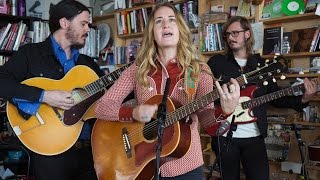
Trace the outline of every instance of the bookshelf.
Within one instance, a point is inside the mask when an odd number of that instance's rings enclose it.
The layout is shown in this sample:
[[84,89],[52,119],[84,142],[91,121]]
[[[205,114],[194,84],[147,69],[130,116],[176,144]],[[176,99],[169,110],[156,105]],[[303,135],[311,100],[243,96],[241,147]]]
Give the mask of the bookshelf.
[[[280,25],[284,28],[284,32],[291,32],[297,29],[302,29],[319,26],[320,15],[319,17],[313,13],[307,13],[303,14],[263,20],[261,20],[265,27],[271,27],[276,25]],[[287,54],[283,54],[290,62],[290,67],[295,67],[310,68],[310,57],[315,56],[320,56],[320,52],[318,51],[316,52],[291,52]],[[301,130],[302,138],[306,142],[306,146],[314,141],[319,135],[320,123],[318,122],[307,122],[303,121],[302,117],[292,122],[288,122],[287,124],[293,123],[298,124],[305,126],[314,126],[316,130]],[[299,153],[299,147],[294,135],[294,132],[289,132],[291,133],[290,146],[288,154],[288,160],[293,162],[300,163],[301,161]],[[286,74],[287,81],[291,81],[295,78],[308,78],[310,79],[315,78],[319,78],[320,74],[312,73],[306,73],[304,74]],[[276,172],[282,177],[290,177],[284,172],[280,171],[281,167],[281,163],[269,163],[270,167],[270,174]],[[319,169],[315,168],[310,168],[310,166],[306,166],[310,179],[316,179],[319,177],[320,173]],[[310,106],[320,107],[319,96],[319,92],[317,97],[310,101]],[[306,153],[305,162],[307,165],[310,164],[307,153],[307,149],[308,148],[304,149]],[[269,55],[264,55],[261,57],[268,58],[273,57]],[[291,177],[298,177],[294,173]],[[282,112],[286,112],[286,110],[282,110]],[[275,121],[270,123],[276,123]]]

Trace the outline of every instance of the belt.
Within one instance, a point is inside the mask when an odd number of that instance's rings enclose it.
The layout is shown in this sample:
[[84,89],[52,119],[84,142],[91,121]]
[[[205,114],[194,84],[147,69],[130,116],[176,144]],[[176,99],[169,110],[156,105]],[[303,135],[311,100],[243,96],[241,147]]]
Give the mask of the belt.
[[86,148],[90,147],[91,149],[91,144],[90,140],[80,140],[76,141],[76,143],[70,148],[75,150],[76,149]]

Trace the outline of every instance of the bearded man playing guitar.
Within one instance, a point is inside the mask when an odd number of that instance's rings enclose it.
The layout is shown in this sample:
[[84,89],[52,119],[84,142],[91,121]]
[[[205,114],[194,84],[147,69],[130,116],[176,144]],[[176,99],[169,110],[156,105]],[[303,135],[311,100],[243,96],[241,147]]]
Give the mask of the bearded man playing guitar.
[[[59,80],[63,78],[68,71],[79,65],[87,66],[97,77],[103,75],[103,73],[93,59],[85,55],[79,53],[78,49],[84,46],[89,32],[89,17],[90,12],[88,8],[80,2],[73,0],[63,0],[58,3],[50,7],[49,16],[49,26],[51,34],[44,42],[29,44],[20,47],[18,51],[12,55],[9,61],[0,67],[0,84],[2,84],[2,88],[0,88],[0,97],[8,100],[17,106],[25,118],[21,124],[30,121],[30,116],[36,114],[41,103],[51,107],[50,109],[68,110],[75,105],[75,100],[72,95],[71,91],[54,89],[49,89],[55,81],[47,84],[47,89],[24,84],[20,82],[36,77],[49,78],[55,80]],[[60,154],[47,153],[44,155],[37,153],[32,154],[35,179],[40,180],[69,180],[78,179],[93,180],[97,179],[93,166],[93,162],[90,143],[90,137],[91,129],[90,124],[86,121],[83,128],[76,132],[76,137],[77,143],[69,145],[70,149]],[[50,133],[44,130],[43,134],[32,134],[32,130],[37,128],[40,129],[49,124],[45,119],[36,127],[32,128],[25,132],[16,126],[12,128],[18,136],[30,133],[31,137],[26,140],[33,141],[32,135],[35,138],[44,136],[48,134],[52,137],[57,137],[63,132],[58,130],[54,131],[57,128],[53,126],[49,127]],[[43,143],[37,146],[51,147],[50,139]],[[89,75],[85,74],[81,74],[76,80],[83,81]],[[67,134],[60,138],[61,143],[72,134]],[[74,82],[70,82],[61,85],[61,89],[67,86]],[[68,128],[61,122],[55,122],[60,124],[61,127]],[[43,117],[45,114],[39,115]]]
[[[221,162],[220,169],[224,180],[236,180],[240,179],[240,160],[241,162],[247,179],[252,180],[269,180],[269,171],[268,160],[264,138],[267,134],[267,128],[266,105],[262,105],[253,109],[253,116],[255,116],[256,122],[254,122],[243,124],[236,124],[233,130],[232,143],[228,143],[228,151],[222,151],[219,162]],[[216,78],[220,78],[223,82],[227,82],[231,78],[235,77],[258,68],[258,64],[262,65],[266,62],[257,55],[252,54],[252,50],[254,43],[254,39],[252,29],[250,23],[246,18],[236,16],[231,18],[224,24],[222,32],[225,49],[224,54],[214,56],[209,59],[208,64]],[[303,96],[296,96],[287,97],[277,100],[272,101],[272,105],[279,107],[286,107],[293,108],[298,111],[302,111],[302,108],[306,107],[308,101],[316,94],[316,84],[306,79],[304,82],[305,91]],[[279,90],[279,88],[275,82],[268,81],[268,85],[259,87],[254,93],[254,97],[258,97],[271,92]],[[212,148],[217,156],[219,154],[219,146],[225,144],[227,137],[225,132],[223,136],[219,137],[220,143],[218,143],[218,137],[213,137],[212,144]],[[244,117],[240,115],[234,120],[236,121]],[[244,96],[251,96],[251,94],[247,94]]]

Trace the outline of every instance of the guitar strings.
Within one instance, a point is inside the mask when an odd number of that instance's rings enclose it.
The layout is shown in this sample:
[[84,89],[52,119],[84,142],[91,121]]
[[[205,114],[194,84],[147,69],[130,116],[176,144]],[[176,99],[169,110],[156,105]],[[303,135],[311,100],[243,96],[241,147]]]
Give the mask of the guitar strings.
[[[265,73],[256,75],[256,76],[251,77],[251,75],[256,73],[256,72],[260,71],[265,68],[269,67],[270,65],[276,63],[274,62],[269,63],[271,64],[267,64],[263,67],[247,73],[245,74],[244,74],[250,82],[250,79],[256,79],[257,77],[259,78],[260,76],[269,75],[269,73],[274,72],[274,71],[277,72],[277,70],[275,70]],[[145,130],[147,133],[147,135],[151,135],[149,134],[148,133],[152,133],[151,130],[153,130],[155,127],[157,121],[156,120],[152,122],[148,124],[147,123]],[[134,137],[138,132],[139,134],[142,129],[138,129],[138,130],[132,132],[132,135],[131,133],[130,137]],[[210,94],[215,93],[215,95],[217,94],[216,91],[217,91],[215,88],[215,90],[209,93]],[[169,113],[167,118],[171,119],[171,114],[174,112],[170,112],[172,113]],[[242,76],[241,76],[237,78],[235,79],[239,81],[242,79]],[[184,106],[182,107],[189,106],[190,106],[194,103],[190,103]],[[201,97],[194,101],[200,101],[202,99]],[[232,84],[230,82],[226,84],[228,85]],[[176,111],[180,109],[182,109],[183,108],[178,108]],[[210,123],[209,121],[206,123]],[[204,96],[206,96],[205,94]]]
[[[150,123],[145,125],[145,128],[140,129],[140,128],[135,131],[134,131],[131,133],[129,135],[130,138],[134,139],[136,135],[145,129],[144,131],[146,135],[150,135],[154,132],[151,130],[154,130],[157,124],[157,120],[151,122]],[[170,125],[171,124],[173,123],[170,120],[170,119],[174,119],[171,117],[176,117],[172,115],[183,108],[178,108],[177,110],[172,112],[167,115],[167,119],[169,119]],[[194,102],[199,101],[201,101],[202,97],[199,98],[195,100],[195,101],[184,106],[182,107],[186,107],[189,106],[193,107]],[[253,77],[248,77],[249,81],[251,80],[249,79],[255,79],[257,77],[261,76],[261,74]],[[207,120],[208,121],[204,121],[204,124],[208,125],[208,123],[212,123],[211,121]],[[210,94],[215,93],[217,92],[216,88],[215,90],[209,93]],[[241,77],[239,77],[235,79],[241,79]],[[267,74],[269,73],[265,73],[263,74]],[[249,75],[251,73],[250,71]],[[169,121],[165,121],[167,122]]]
[[[143,133],[143,127],[145,126],[142,126],[142,128],[135,129],[132,133],[129,133],[129,137],[131,142],[134,142],[140,139],[138,138],[142,136],[138,136],[142,131]],[[151,130],[154,130],[157,124],[157,120],[155,120],[151,122],[150,123],[145,125],[146,126],[145,129],[146,134],[149,135],[152,133]],[[113,145],[113,150],[110,151],[118,150],[119,146],[122,147],[124,147],[122,143],[122,141],[120,141],[121,143]],[[253,77],[251,78],[250,75],[256,73],[256,71],[254,71],[246,74],[245,75],[250,77],[247,77],[247,79],[254,79]],[[169,119],[169,123],[171,118],[172,120],[172,115],[174,111],[167,115],[167,119]],[[210,93],[216,94],[217,92],[216,88],[215,90]],[[193,104],[191,103],[188,104],[182,107],[188,106],[190,106]],[[210,123],[211,125],[211,121],[207,121],[209,122],[203,122],[206,124]],[[179,108],[175,111],[181,111],[181,108]],[[239,77],[235,79],[242,78],[240,77]],[[197,100],[201,99],[202,98],[198,98]],[[258,75],[256,76],[260,76],[262,75]],[[143,135],[142,138],[144,139]],[[119,155],[122,156],[122,155],[123,154]],[[125,155],[124,153],[123,155]]]

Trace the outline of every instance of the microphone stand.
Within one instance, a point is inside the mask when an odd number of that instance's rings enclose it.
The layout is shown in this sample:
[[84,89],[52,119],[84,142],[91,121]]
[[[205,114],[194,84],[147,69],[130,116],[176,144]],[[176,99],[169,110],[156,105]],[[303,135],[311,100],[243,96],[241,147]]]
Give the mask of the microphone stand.
[[155,178],[157,180],[159,180],[160,170],[159,172],[160,164],[160,158],[162,147],[162,138],[165,122],[167,111],[167,109],[166,104],[169,92],[170,82],[170,78],[168,78],[166,82],[165,90],[163,95],[162,102],[159,104],[157,114],[157,133],[158,143],[156,149],[156,153]]
[[305,157],[303,151],[303,150],[305,146],[305,141],[302,140],[300,131],[302,130],[301,127],[301,125],[295,125],[294,123],[293,128],[294,132],[295,130],[295,135],[298,142],[299,149],[301,160],[302,165],[301,170],[301,175],[304,179],[305,180],[309,180],[308,173],[306,170],[305,164],[304,159],[305,161]]
[[[226,141],[225,141],[221,150],[219,150],[219,152],[216,157],[211,167],[209,168],[210,170],[207,176],[206,180],[210,180],[211,179],[214,168],[220,160],[222,156],[222,154],[225,150],[228,151],[228,147],[231,142],[233,133],[233,129],[235,117],[235,114],[234,116],[233,114],[231,123],[229,129],[229,130],[226,137]],[[221,163],[220,165],[220,175],[223,180],[222,172]],[[218,137],[219,139],[219,134]],[[219,144],[218,146],[220,146]]]

